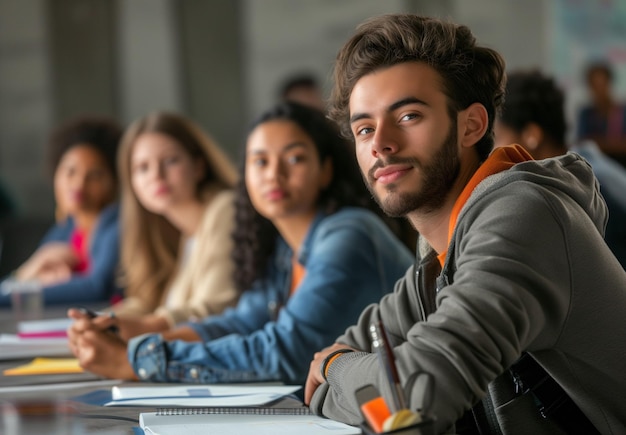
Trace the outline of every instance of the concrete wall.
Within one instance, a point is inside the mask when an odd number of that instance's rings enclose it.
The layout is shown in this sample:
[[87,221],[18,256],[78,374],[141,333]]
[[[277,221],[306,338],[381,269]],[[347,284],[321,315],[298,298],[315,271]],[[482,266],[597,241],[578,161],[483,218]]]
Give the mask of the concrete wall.
[[387,0],[383,2],[374,0],[321,0],[302,2],[287,0],[243,0],[243,28],[246,56],[245,83],[247,88],[248,116],[254,116],[276,100],[279,86],[286,77],[294,73],[309,72],[316,75],[328,91],[330,87],[330,76],[334,59],[341,44],[347,40],[358,23],[371,16],[389,12],[407,11],[407,2],[400,0]]
[[34,214],[50,210],[52,206],[51,188],[44,175],[45,161],[43,144],[48,130],[51,124],[51,73],[48,59],[46,5],[45,0],[0,0],[0,182],[3,182],[16,200],[19,210],[25,214]]
[[181,88],[182,90],[180,55],[177,24],[172,0],[133,0],[116,2],[119,6],[116,48],[119,60],[118,73],[118,88],[120,103],[119,114],[122,119],[131,121],[153,110],[162,110],[179,111],[183,110]]

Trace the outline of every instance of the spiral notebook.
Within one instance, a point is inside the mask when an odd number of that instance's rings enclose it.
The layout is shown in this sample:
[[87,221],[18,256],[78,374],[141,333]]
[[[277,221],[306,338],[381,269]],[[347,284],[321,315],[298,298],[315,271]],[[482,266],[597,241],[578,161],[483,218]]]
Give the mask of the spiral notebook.
[[157,412],[141,413],[139,418],[140,426],[146,435],[205,435],[209,433],[227,433],[231,435],[314,435],[328,432],[337,435],[353,435],[361,434],[360,428],[324,418],[312,414],[306,406],[292,408],[257,408],[253,407],[191,408],[178,408],[162,409]]

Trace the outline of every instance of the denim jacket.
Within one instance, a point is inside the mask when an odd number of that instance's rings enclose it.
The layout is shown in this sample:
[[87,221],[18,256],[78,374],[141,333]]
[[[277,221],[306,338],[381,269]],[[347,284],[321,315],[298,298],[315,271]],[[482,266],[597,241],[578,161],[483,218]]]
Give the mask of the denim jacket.
[[251,289],[243,293],[237,306],[226,310],[221,316],[209,316],[201,322],[188,324],[202,337],[202,342],[164,341],[160,334],[148,334],[134,338],[128,344],[128,358],[141,380],[179,382],[216,383],[263,381],[281,381],[289,383],[304,383],[313,353],[333,343],[335,338],[356,321],[362,310],[369,304],[376,302],[385,294],[392,290],[396,279],[401,278],[413,259],[412,255],[379,218],[369,211],[356,208],[345,208],[331,215],[318,214],[308,232],[298,257],[306,272],[295,293],[289,298],[293,252],[280,236],[265,278],[257,281]]
[[[63,304],[69,306],[86,302],[108,302],[112,295],[121,291],[115,284],[115,274],[119,261],[119,206],[117,202],[108,206],[100,213],[92,237],[89,254],[91,263],[89,271],[83,274],[74,274],[68,281],[44,287],[44,305]],[[75,224],[72,216],[53,226],[46,234],[40,243],[39,247],[52,242],[69,242],[72,233],[75,229]],[[0,295],[0,306],[10,305],[10,295]]]

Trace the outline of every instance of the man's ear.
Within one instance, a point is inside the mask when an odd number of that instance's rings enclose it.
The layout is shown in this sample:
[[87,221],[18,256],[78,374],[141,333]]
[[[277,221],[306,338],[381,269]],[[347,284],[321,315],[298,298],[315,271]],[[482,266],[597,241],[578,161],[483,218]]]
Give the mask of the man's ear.
[[458,125],[460,137],[460,143],[462,147],[472,147],[484,136],[486,131],[487,131],[489,118],[485,107],[479,103],[474,103],[459,113]]

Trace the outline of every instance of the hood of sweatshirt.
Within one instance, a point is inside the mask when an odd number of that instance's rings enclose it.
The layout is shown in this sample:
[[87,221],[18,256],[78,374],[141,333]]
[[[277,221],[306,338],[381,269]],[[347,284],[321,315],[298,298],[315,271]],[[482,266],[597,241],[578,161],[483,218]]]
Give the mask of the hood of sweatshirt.
[[608,216],[607,208],[600,191],[598,182],[589,163],[580,156],[574,153],[541,160],[533,160],[517,163],[509,169],[490,176],[483,180],[475,189],[465,205],[465,209],[491,191],[509,183],[519,181],[527,181],[545,187],[546,189],[559,191],[573,199],[585,212],[595,224],[600,233],[604,234]]

